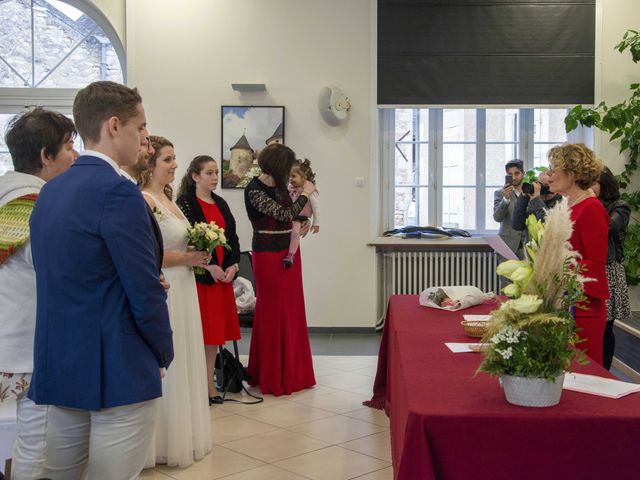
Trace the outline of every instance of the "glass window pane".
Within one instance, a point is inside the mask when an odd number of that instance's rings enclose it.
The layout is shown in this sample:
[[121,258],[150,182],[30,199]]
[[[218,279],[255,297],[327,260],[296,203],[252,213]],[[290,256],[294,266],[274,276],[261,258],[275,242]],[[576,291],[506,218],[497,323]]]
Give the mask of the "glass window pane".
[[0,38],[0,53],[5,61],[10,64],[12,69],[7,67],[0,70],[0,87],[27,87],[31,81],[32,64],[31,47],[31,15],[30,2],[15,0],[0,2]]
[[410,225],[416,225],[417,220],[416,215],[417,208],[416,201],[416,192],[414,188],[402,187],[398,187],[395,189],[394,210],[394,228],[398,228]]
[[396,142],[401,141],[413,141],[413,109],[395,109],[395,135],[394,137]]
[[494,193],[498,188],[487,188],[485,194],[486,201],[485,218],[485,230],[499,230],[499,224],[493,220],[493,205]]
[[445,109],[443,112],[443,142],[453,141],[460,142],[464,141],[475,142],[476,138],[476,109]]
[[[95,80],[111,80],[119,83],[123,82],[122,68],[114,49],[103,30],[90,18],[78,10],[64,3],[51,0],[9,0],[0,2],[0,54],[8,64],[0,67],[0,86],[9,87],[22,87],[75,88],[82,87]],[[32,47],[36,56],[32,63]],[[33,11],[34,28],[32,28],[31,17]]]
[[458,185],[476,185],[476,144],[443,144],[443,186]]
[[417,159],[414,154],[413,144],[396,144],[395,153],[395,185],[413,185],[416,181],[416,177]]
[[13,170],[13,164],[10,156],[4,139],[7,127],[9,122],[14,116],[13,114],[0,114],[0,175],[4,174],[5,172]]
[[423,187],[418,189],[419,198],[418,211],[417,219],[418,219],[417,225],[425,226],[430,224],[429,219],[428,204],[429,206],[428,197],[428,188]]
[[512,143],[514,144],[490,144],[486,145],[486,170],[485,174],[487,186],[494,186],[496,187],[504,185],[505,169],[505,164],[509,161],[517,157],[518,144]]
[[565,130],[564,119],[567,113],[567,109],[534,109],[534,142],[553,143],[562,143],[566,141],[567,134]]
[[441,225],[445,227],[450,227],[467,229],[472,230],[476,229],[476,188],[443,188],[442,193],[442,220]]
[[427,141],[429,129],[429,109],[395,109],[395,141],[413,142],[414,141]]
[[486,109],[486,142],[518,142],[519,109]]
[[548,159],[547,155],[549,150],[554,146],[558,145],[558,143],[538,143],[534,145],[534,152],[533,163],[535,167],[542,166],[548,167]]

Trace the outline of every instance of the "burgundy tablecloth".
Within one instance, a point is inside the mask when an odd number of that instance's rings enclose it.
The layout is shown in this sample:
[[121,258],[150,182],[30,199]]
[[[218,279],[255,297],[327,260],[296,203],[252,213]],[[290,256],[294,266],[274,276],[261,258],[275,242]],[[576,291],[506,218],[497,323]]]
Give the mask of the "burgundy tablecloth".
[[[454,313],[419,306],[417,295],[397,295],[390,298],[380,353],[373,397],[369,405],[385,409],[391,420],[391,439],[395,478],[400,480],[463,479],[640,479],[640,393],[616,400],[564,390],[559,406],[547,408],[527,408],[507,404],[497,379],[476,371],[482,359],[481,355],[472,353],[451,353],[444,342],[469,342],[460,325],[463,313],[484,314],[494,309],[496,305],[482,305]],[[609,377],[608,371],[592,363],[575,371]]]

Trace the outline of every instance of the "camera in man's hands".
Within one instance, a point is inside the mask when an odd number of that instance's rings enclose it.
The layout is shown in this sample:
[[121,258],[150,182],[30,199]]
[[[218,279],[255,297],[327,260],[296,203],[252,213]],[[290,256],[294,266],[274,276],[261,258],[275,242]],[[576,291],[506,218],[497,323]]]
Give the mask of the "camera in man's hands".
[[[522,186],[522,192],[526,194],[531,195],[534,193],[534,187],[532,183],[523,183]],[[551,192],[549,186],[541,183],[541,189],[540,194],[543,195],[550,194]]]

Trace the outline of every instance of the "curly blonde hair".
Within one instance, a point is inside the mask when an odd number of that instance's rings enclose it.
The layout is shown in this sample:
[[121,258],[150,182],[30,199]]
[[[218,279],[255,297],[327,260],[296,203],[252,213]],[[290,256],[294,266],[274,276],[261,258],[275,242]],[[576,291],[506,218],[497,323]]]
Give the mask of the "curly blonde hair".
[[565,144],[553,147],[549,150],[548,155],[549,162],[553,169],[561,170],[568,174],[581,189],[587,189],[599,179],[604,167],[603,163],[597,158],[594,152],[582,143],[576,143],[574,144]]
[[[148,167],[140,175],[140,183],[139,185],[140,189],[144,189],[149,183],[151,176],[151,171],[155,166],[161,150],[164,147],[174,147],[174,145],[166,138],[159,136],[150,136],[149,140],[155,152],[150,157],[148,161]],[[171,185],[165,185],[163,190],[167,198],[171,201],[173,200],[173,189]]]

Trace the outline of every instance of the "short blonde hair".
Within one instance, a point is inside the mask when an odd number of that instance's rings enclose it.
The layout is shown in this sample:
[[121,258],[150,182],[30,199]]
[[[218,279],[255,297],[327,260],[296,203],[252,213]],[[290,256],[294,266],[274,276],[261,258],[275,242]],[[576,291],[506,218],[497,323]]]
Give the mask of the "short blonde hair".
[[553,147],[549,150],[548,155],[549,162],[552,168],[566,172],[580,188],[587,189],[598,180],[603,170],[603,163],[596,156],[594,152],[582,143],[577,143],[573,144],[565,144]]

